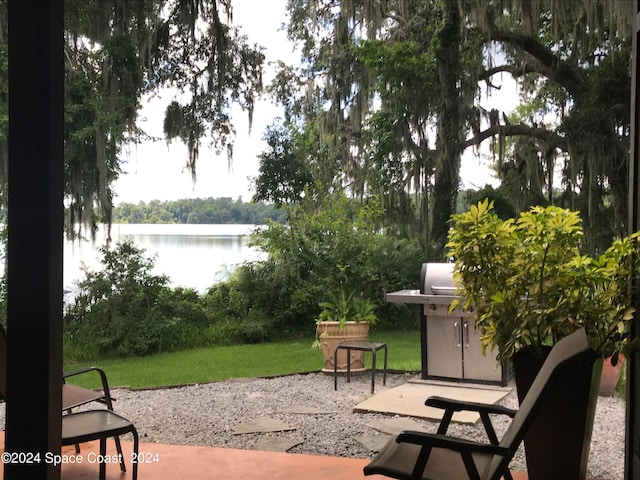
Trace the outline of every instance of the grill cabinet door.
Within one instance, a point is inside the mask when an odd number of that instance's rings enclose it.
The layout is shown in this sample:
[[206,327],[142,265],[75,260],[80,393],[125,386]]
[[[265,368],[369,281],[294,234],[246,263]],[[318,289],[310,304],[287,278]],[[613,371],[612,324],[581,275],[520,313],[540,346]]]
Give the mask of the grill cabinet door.
[[433,305],[425,305],[425,319],[427,323],[427,367],[429,376],[463,379],[461,344],[462,346],[462,318],[453,316],[447,316],[447,305],[437,305],[433,311]]
[[496,359],[497,352],[487,349],[486,355],[483,355],[481,342],[475,330],[475,322],[473,317],[466,317],[462,319],[462,327],[463,343],[462,347],[464,378],[467,380],[477,380],[499,382],[502,380],[502,370]]

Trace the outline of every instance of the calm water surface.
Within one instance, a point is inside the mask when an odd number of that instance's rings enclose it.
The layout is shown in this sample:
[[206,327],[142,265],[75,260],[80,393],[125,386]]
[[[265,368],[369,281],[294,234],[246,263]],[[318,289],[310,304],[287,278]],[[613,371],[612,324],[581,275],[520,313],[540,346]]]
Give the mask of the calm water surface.
[[[204,291],[213,284],[226,279],[237,266],[247,260],[257,260],[265,255],[261,252],[247,245],[249,234],[258,227],[252,225],[181,225],[113,224],[111,231],[112,243],[128,240],[133,241],[137,246],[145,249],[147,255],[156,255],[154,273],[168,275],[173,286],[181,286],[195,288],[200,291]],[[73,289],[74,282],[82,278],[81,264],[92,270],[100,269],[98,248],[104,245],[106,236],[102,228],[98,233],[95,243],[87,241],[75,242],[65,240],[64,251],[64,288]]]

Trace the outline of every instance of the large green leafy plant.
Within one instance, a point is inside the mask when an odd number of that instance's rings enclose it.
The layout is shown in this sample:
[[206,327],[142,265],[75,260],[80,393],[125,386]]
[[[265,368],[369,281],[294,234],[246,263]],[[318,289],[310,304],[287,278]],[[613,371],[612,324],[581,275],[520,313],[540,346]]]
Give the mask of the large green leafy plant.
[[626,323],[632,318],[633,310],[629,289],[629,280],[638,270],[637,250],[638,234],[616,241],[598,258],[581,255],[579,248],[583,233],[578,213],[552,206],[531,208],[517,219],[501,220],[492,212],[492,204],[486,200],[471,207],[468,212],[452,216],[454,224],[449,233],[448,247],[455,260],[454,274],[461,298],[452,307],[476,308],[476,327],[485,348],[498,348],[497,359],[507,359],[528,346],[536,356],[543,357],[543,346],[553,344],[561,338],[581,328],[585,328],[591,344],[602,356],[616,356],[627,348]]
[[357,322],[368,322],[372,325],[376,324],[377,318],[375,311],[375,303],[358,295],[354,292],[346,292],[344,289],[337,292],[328,292],[328,301],[318,302],[322,310],[318,317],[318,322],[329,321],[336,321],[340,323],[340,328],[343,329],[346,322],[350,321]]
[[[372,301],[359,295],[354,291],[348,292],[342,288],[337,291],[329,291],[326,295],[328,300],[317,303],[322,309],[316,321],[317,325],[321,327],[324,322],[339,322],[339,326],[340,330],[344,330],[346,322],[368,322],[371,327],[377,323],[378,317],[375,312],[376,304]],[[318,348],[321,346],[318,335],[320,329],[316,329],[316,339],[311,347]],[[324,331],[319,336],[327,335],[327,331],[325,326]]]

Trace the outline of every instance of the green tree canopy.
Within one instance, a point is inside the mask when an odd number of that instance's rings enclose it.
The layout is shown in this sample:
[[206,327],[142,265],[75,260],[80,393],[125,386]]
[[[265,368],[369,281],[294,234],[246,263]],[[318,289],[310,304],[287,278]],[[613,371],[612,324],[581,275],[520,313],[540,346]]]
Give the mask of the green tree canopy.
[[[494,114],[489,127],[471,140],[477,142],[491,136],[498,140],[498,171],[502,180],[508,182],[512,198],[527,196],[540,202],[553,203],[581,211],[590,250],[598,250],[610,242],[611,237],[626,232],[628,187],[630,100],[630,71],[632,2],[591,0],[580,2],[512,0],[508,2],[467,2],[469,20],[482,31],[485,41],[499,45],[502,56],[486,73],[506,72],[516,79],[521,89],[521,105],[512,118]],[[506,137],[514,137],[514,142],[504,142]],[[560,178],[560,185],[556,185],[557,171]],[[522,205],[520,211],[528,209],[529,205]],[[563,191],[555,196],[556,187]]]
[[[631,1],[587,0],[583,2],[510,0],[433,0],[422,2],[358,0],[336,3],[329,0],[289,0],[288,34],[302,49],[302,68],[283,66],[270,89],[284,106],[285,118],[317,134],[317,141],[327,154],[316,159],[333,166],[332,183],[355,197],[379,194],[388,213],[387,226],[435,243],[446,233],[459,186],[460,158],[463,152],[491,139],[500,178],[510,183],[510,195],[519,211],[532,203],[555,203],[581,210],[594,249],[622,230],[626,219],[629,112],[629,70]],[[498,75],[508,74],[519,86],[521,106],[513,116],[483,106],[482,97],[499,88]]]
[[306,157],[301,151],[303,143],[296,129],[291,125],[282,125],[274,124],[269,126],[264,137],[270,150],[260,155],[260,165],[259,174],[255,182],[256,192],[253,200],[260,201],[272,201],[279,207],[285,204],[301,200],[304,190],[311,186],[313,179]]
[[[201,141],[208,137],[218,150],[225,149],[232,155],[234,130],[229,111],[233,102],[247,111],[251,120],[256,96],[261,91],[263,54],[260,47],[251,44],[231,22],[232,11],[231,0],[65,0],[65,204],[68,208],[68,231],[72,232],[76,223],[95,229],[97,220],[110,222],[112,207],[111,183],[119,175],[122,149],[125,144],[149,138],[136,125],[141,98],[163,88],[170,88],[177,94],[166,110],[164,129],[167,140],[178,139],[188,146],[187,166],[194,176]],[[0,177],[3,197],[6,193],[8,99],[7,94],[6,0],[0,3],[0,22],[4,26],[0,34]]]

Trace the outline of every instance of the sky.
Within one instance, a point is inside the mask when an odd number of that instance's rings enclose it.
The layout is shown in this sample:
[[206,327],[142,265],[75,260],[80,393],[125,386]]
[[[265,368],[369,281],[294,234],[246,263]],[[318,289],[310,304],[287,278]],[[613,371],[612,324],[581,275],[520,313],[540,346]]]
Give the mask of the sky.
[[[193,184],[190,172],[186,170],[187,148],[178,140],[168,145],[165,140],[144,143],[130,147],[123,158],[123,173],[114,185],[115,203],[160,200],[174,200],[184,198],[229,197],[250,201],[253,194],[249,178],[257,176],[259,164],[257,156],[267,149],[262,137],[267,126],[281,114],[281,110],[266,98],[256,103],[250,135],[247,113],[238,108],[232,111],[233,121],[236,131],[233,160],[230,166],[225,151],[219,155],[208,147],[209,140],[203,140],[196,168],[197,180]],[[243,0],[233,4],[233,24],[241,27],[241,33],[248,36],[250,43],[256,43],[266,48],[266,63],[282,60],[288,63],[295,63],[300,56],[293,49],[281,27],[286,20],[286,0]],[[151,136],[163,139],[163,120],[165,107],[172,99],[173,92],[167,91],[143,104],[138,125]],[[270,79],[267,71],[262,80],[266,85]]]
[[[160,200],[173,200],[185,198],[230,197],[250,201],[253,194],[250,178],[257,176],[259,166],[258,155],[267,149],[262,137],[266,127],[281,115],[281,109],[265,98],[256,103],[251,133],[249,129],[247,114],[238,108],[232,111],[236,133],[233,160],[230,166],[225,151],[219,155],[208,147],[208,140],[203,140],[197,165],[197,180],[193,182],[190,172],[186,170],[187,149],[181,142],[175,141],[169,145],[163,139],[156,142],[149,141],[130,147],[123,157],[123,173],[114,185],[115,203]],[[289,64],[295,64],[299,59],[299,54],[288,41],[282,26],[287,19],[286,0],[244,0],[234,3],[233,23],[241,28],[241,32],[249,37],[249,41],[265,47],[266,62],[265,85],[270,81],[268,63],[282,60]],[[148,100],[144,100],[138,125],[152,137],[163,138],[162,127],[165,107],[172,99],[172,93],[167,91]],[[480,188],[487,183],[497,184],[485,160],[472,154],[468,148],[462,160],[461,179],[464,188]],[[505,83],[501,92],[490,100],[508,112],[516,105],[515,86],[511,83]]]

